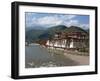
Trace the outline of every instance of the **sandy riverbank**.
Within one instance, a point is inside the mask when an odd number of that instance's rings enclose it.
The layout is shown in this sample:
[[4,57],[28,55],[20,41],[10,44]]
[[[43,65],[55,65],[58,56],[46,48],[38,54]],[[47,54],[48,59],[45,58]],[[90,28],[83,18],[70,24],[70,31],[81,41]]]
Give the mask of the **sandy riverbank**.
[[76,55],[68,54],[65,53],[64,55],[70,59],[76,62],[80,65],[89,65],[89,56],[82,56],[75,54]]
[[[78,54],[78,52],[72,51],[67,51],[66,49],[66,51],[54,49],[49,49],[49,51],[56,54],[60,54],[61,56],[61,54],[65,56],[66,59],[69,59],[75,62],[79,65],[89,65],[89,56],[88,55],[90,54],[86,55],[85,54],[81,55],[83,54]],[[70,63],[69,62],[69,64],[70,64]]]

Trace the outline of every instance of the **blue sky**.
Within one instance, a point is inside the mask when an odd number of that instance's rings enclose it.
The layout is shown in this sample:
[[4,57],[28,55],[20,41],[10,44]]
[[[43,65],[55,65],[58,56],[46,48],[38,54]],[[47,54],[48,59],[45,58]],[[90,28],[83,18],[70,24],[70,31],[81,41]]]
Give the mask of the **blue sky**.
[[84,29],[88,29],[89,27],[89,16],[87,15],[82,15],[68,14],[63,14],[49,13],[40,13],[30,12],[26,12],[25,15],[25,19],[26,23],[25,21],[26,27],[42,27],[47,28],[57,25],[64,25],[68,27],[73,26],[78,26]]

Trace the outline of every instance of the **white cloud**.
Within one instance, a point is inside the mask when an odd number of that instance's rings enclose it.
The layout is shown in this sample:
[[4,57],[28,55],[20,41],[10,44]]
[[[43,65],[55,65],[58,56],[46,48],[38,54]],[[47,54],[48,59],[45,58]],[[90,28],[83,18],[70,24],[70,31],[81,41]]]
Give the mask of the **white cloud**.
[[55,16],[47,16],[40,18],[37,20],[38,24],[42,25],[46,26],[44,25],[49,26],[58,25],[62,23],[62,20]]
[[89,28],[89,24],[80,23],[78,20],[70,20],[64,24],[67,24],[65,25],[69,27],[72,26],[76,26],[80,27],[84,29],[88,29]]
[[69,27],[73,25],[76,26],[80,25],[79,24],[79,21],[77,20],[70,20],[68,21],[64,24],[67,24],[65,25]]
[[61,14],[57,15],[56,14],[54,15],[47,15],[38,17],[34,16],[36,14],[30,13],[27,14],[26,22],[26,26],[29,27],[34,26],[38,26],[49,27],[57,25],[67,25],[65,26],[69,27],[73,25],[74,26],[78,26],[85,29],[89,28],[89,24],[84,24],[84,21],[83,23],[79,23],[81,22],[75,18],[77,16],[75,15],[59,15]]
[[89,24],[80,24],[80,28],[81,27],[84,29],[88,29],[89,28]]
[[[28,20],[29,19],[31,21],[27,24],[30,25],[39,25],[44,26],[48,27],[46,26],[50,27],[51,26],[63,24],[69,20],[75,18],[77,16],[73,15],[52,15],[50,16],[46,16],[38,18],[34,17],[32,19],[32,17],[27,19]],[[30,14],[29,13],[29,15],[30,15]]]
[[66,20],[70,20],[76,17],[76,15],[63,15],[65,16],[61,15],[60,18]]

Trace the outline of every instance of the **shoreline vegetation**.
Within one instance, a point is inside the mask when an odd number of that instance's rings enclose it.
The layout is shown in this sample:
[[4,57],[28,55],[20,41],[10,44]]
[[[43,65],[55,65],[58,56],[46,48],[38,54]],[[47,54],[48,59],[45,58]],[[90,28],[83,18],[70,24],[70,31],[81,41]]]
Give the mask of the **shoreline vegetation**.
[[57,54],[70,54],[83,56],[89,56],[89,52],[80,52],[76,50],[74,50],[74,51],[61,48],[57,48],[53,47],[55,48],[51,47],[49,47],[46,49],[50,52]]
[[[74,51],[66,49],[54,47],[46,46],[46,47],[43,45],[41,45],[37,43],[32,43],[25,46],[27,46],[38,45],[42,47],[47,49],[49,53],[50,52],[57,54],[63,53],[74,54],[84,56],[89,56],[89,51],[87,52],[83,52],[75,50]],[[85,48],[80,49],[83,50]]]

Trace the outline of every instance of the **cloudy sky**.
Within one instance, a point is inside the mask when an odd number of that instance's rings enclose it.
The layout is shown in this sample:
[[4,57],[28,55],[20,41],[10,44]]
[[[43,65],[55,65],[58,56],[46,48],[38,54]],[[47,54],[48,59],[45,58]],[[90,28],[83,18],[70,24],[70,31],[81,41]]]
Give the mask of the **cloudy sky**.
[[89,16],[87,15],[80,15],[66,14],[62,14],[48,13],[38,13],[30,12],[26,12],[25,15],[25,19],[26,23],[25,21],[26,27],[42,27],[47,28],[57,25],[64,25],[68,27],[73,26],[71,25],[75,26],[78,26],[84,29],[88,29],[89,27]]

